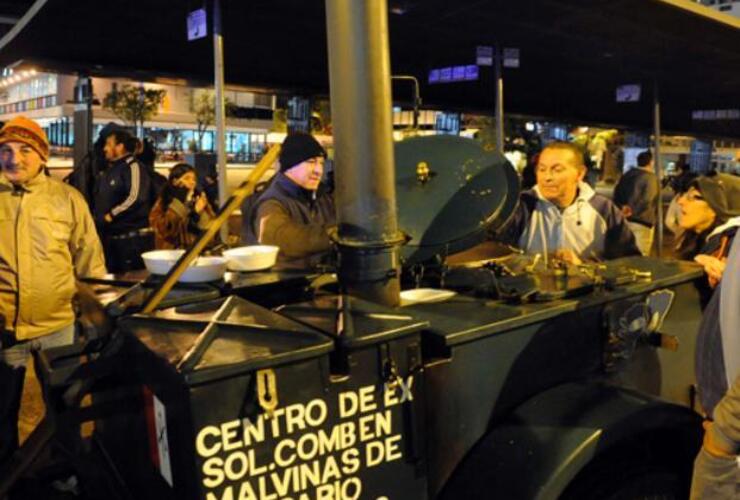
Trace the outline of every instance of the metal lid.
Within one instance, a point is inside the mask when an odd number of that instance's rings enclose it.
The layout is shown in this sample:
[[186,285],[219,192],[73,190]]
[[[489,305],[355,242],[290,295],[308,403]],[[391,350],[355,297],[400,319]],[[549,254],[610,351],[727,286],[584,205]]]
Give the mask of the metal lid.
[[231,296],[227,298],[157,311],[148,315],[137,315],[124,318],[119,323],[121,328],[129,333],[161,358],[166,360],[191,383],[198,383],[241,374],[264,368],[293,363],[322,356],[332,351],[334,347],[332,339],[318,331],[236,296]]
[[513,166],[500,153],[485,151],[479,142],[455,136],[427,136],[403,140],[395,144],[396,181],[399,228],[410,236],[410,242],[403,247],[402,254],[407,265],[462,251],[482,241],[486,229],[502,225],[513,213],[519,195],[519,180]]

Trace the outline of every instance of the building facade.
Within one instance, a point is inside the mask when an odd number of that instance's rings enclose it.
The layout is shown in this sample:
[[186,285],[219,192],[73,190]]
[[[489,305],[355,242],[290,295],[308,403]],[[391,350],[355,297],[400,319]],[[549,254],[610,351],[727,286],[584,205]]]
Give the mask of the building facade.
[[[6,121],[15,116],[22,114],[35,120],[46,130],[55,153],[65,156],[74,143],[74,89],[77,76],[39,72],[32,70],[13,72],[6,69],[0,79],[0,121]],[[198,146],[204,151],[213,151],[214,145],[215,125],[209,124],[200,138],[196,116],[192,108],[191,101],[194,95],[209,90],[190,87],[173,82],[143,83],[107,78],[92,78],[94,127],[93,138],[106,123],[114,122],[124,125],[129,125],[101,105],[106,95],[113,89],[128,85],[164,90],[164,98],[155,117],[144,123],[144,135],[155,142],[159,151],[165,154],[189,151]],[[226,89],[225,95],[231,112],[227,118],[226,144],[227,152],[238,160],[251,161],[264,150],[267,135],[273,125],[274,96],[243,91]]]

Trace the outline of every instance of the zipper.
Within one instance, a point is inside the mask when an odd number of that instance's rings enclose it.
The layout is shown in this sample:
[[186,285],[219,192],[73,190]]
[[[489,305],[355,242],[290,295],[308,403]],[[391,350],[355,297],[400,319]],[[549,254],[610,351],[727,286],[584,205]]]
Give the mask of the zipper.
[[17,329],[20,311],[20,278],[19,255],[19,225],[23,199],[24,195],[24,191],[21,191],[18,209],[16,213],[15,226],[15,254],[16,276],[15,308],[15,315],[13,323],[13,329],[17,339]]

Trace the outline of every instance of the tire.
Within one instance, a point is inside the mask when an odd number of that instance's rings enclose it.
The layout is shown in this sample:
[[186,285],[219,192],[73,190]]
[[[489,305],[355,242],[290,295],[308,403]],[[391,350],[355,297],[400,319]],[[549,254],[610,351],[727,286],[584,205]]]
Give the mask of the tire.
[[685,500],[688,496],[688,478],[683,478],[673,471],[655,466],[644,465],[625,469],[612,462],[611,466],[601,467],[597,470],[584,470],[561,496],[559,500]]

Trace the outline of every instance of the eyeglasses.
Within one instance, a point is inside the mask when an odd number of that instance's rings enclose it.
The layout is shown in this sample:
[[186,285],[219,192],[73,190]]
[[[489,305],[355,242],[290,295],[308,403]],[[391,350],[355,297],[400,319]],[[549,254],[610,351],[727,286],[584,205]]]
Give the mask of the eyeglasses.
[[704,201],[705,199],[701,194],[689,193],[683,193],[683,198],[688,201],[698,201],[696,200]]

